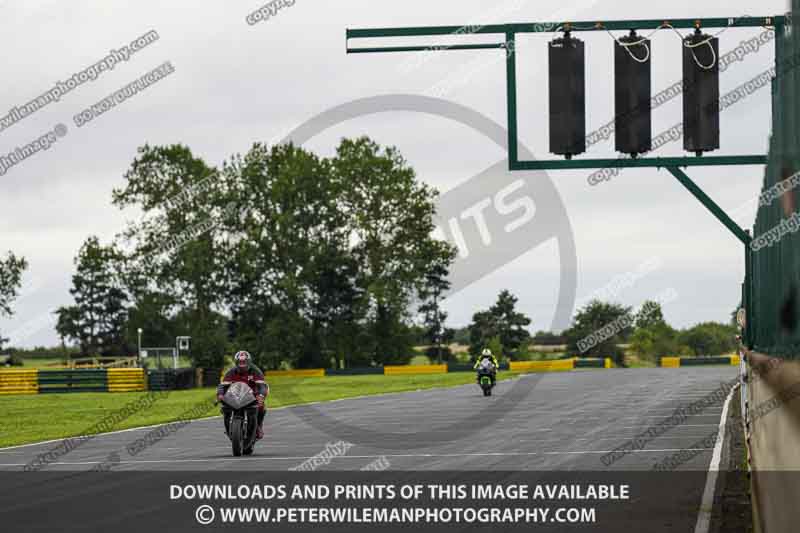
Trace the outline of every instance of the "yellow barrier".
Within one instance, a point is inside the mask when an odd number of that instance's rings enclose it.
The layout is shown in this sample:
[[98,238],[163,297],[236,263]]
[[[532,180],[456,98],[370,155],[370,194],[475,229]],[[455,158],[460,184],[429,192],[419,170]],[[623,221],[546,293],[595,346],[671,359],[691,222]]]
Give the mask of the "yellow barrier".
[[740,356],[737,354],[732,354],[731,356],[730,354],[731,365],[734,366],[739,366],[741,361],[740,360]]
[[270,371],[265,372],[265,377],[325,377],[325,369],[299,369],[297,370],[292,370]]
[[144,369],[138,368],[111,368],[107,370],[107,384],[109,392],[125,392],[142,391],[146,390],[146,386],[145,373]]
[[612,359],[610,358],[605,358],[604,361],[604,368],[609,369],[607,368],[612,368]]
[[542,361],[528,361],[510,362],[510,371],[539,371],[543,372],[554,371],[562,371],[573,370],[575,366],[575,359],[563,359],[565,360]]
[[38,394],[38,369],[30,369],[28,370],[4,370],[0,371],[0,395],[29,394]]
[[676,368],[680,367],[680,357],[661,357],[661,367],[672,368]]
[[384,366],[384,375],[401,375],[424,374],[434,374],[447,373],[448,370],[447,365],[409,365],[405,366]]

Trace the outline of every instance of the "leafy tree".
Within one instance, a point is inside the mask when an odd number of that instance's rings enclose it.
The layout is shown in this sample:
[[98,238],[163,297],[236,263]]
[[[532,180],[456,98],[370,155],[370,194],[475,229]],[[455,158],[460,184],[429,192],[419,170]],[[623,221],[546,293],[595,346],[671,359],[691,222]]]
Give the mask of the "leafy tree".
[[[195,318],[192,354],[210,354],[219,351],[218,339],[213,341],[206,335],[206,327],[214,329],[217,318],[214,312],[223,306],[223,282],[220,265],[222,261],[220,226],[225,219],[240,216],[235,206],[229,206],[221,193],[222,182],[217,177],[217,171],[195,156],[187,147],[176,145],[161,147],[144,145],[125,176],[126,186],[113,190],[113,204],[119,208],[137,207],[145,214],[142,221],[130,224],[119,238],[129,249],[126,259],[126,287],[137,303],[149,298],[159,300],[171,299],[175,305],[170,308],[172,315],[185,311]],[[223,354],[220,350],[216,361],[205,361],[221,367]]]
[[656,326],[661,326],[666,325],[660,303],[655,301],[645,301],[642,305],[635,317],[635,328],[650,328]]
[[[204,368],[219,368],[225,365],[224,357],[226,352],[227,342],[227,317],[214,311],[203,312],[193,308],[184,308],[174,318],[174,331],[178,335],[191,337],[190,350],[191,357],[195,365]],[[175,341],[174,337],[167,346],[173,345]]]
[[469,329],[469,333],[470,343],[469,352],[473,357],[477,357],[488,345],[490,340],[496,337],[498,328],[496,322],[496,317],[489,311],[481,311],[474,314]]
[[432,265],[425,277],[425,283],[418,293],[423,302],[418,309],[423,316],[426,341],[432,345],[429,355],[439,361],[448,360],[452,354],[448,348],[446,353],[441,345],[450,343],[455,335],[455,330],[445,328],[444,324],[447,319],[448,314],[441,309],[441,300],[444,294],[449,290],[451,285],[447,278],[449,273],[448,265],[452,257],[440,257],[440,262]]
[[486,346],[498,359],[502,357],[503,352],[504,354],[505,349],[504,345],[503,345],[499,336],[493,336],[488,342]]
[[664,321],[661,303],[654,301],[646,301],[635,316],[635,330],[631,337],[632,350],[641,356],[654,362],[661,356],[677,354],[679,349],[678,338],[678,333]]
[[364,304],[364,290],[355,283],[358,274],[356,261],[340,246],[330,246],[320,251],[313,264],[317,272],[307,281],[312,297],[309,317],[311,324],[311,342],[300,359],[299,366],[318,367],[330,367],[333,360],[335,366],[344,367],[350,353],[359,350],[356,344],[359,334],[359,320],[362,315],[360,309]]
[[[4,316],[9,317],[13,315],[12,303],[16,299],[21,283],[22,275],[29,265],[24,258],[15,256],[12,252],[8,252],[5,259],[0,259],[0,317]],[[0,349],[8,339],[4,339],[0,333]]]
[[530,341],[530,334],[526,328],[531,322],[529,318],[515,309],[518,299],[507,290],[503,290],[498,296],[497,302],[487,311],[479,312],[474,315],[472,323],[469,327],[470,339],[470,354],[477,357],[495,336],[502,347],[502,351],[495,354],[512,357]]
[[490,309],[490,313],[496,317],[496,324],[499,338],[504,348],[504,354],[510,357],[526,344],[530,341],[530,334],[526,328],[531,324],[531,319],[521,313],[517,312],[515,308],[519,298],[514,296],[507,290],[503,290],[499,295],[496,304]]
[[654,362],[660,357],[664,356],[677,355],[679,351],[678,336],[676,331],[665,323],[655,323],[644,327],[637,327],[631,337],[631,349],[638,354]]
[[138,328],[143,330],[142,340],[145,346],[164,347],[173,345],[178,334],[175,323],[170,311],[174,305],[172,299],[156,292],[150,293],[140,293],[138,301],[128,308],[125,335],[127,344],[133,346],[138,345]]
[[703,355],[721,355],[732,352],[736,350],[736,343],[735,336],[737,332],[736,328],[728,324],[723,324],[712,322],[708,322],[699,324],[680,333],[680,343],[689,347],[694,355],[698,356]]
[[62,307],[57,310],[58,320],[55,328],[61,337],[72,339],[79,344],[82,355],[100,354],[105,355],[120,355],[131,352],[125,341],[125,326],[127,318],[126,308],[127,296],[122,288],[117,269],[122,256],[113,246],[106,247],[101,246],[97,237],[92,236],[85,241],[75,259],[76,271],[72,278],[73,287],[69,290],[75,301],[75,306]]
[[257,143],[244,157],[237,157],[227,164],[223,172],[227,190],[227,201],[243,207],[244,217],[227,220],[224,226],[227,236],[223,243],[224,255],[224,277],[228,288],[226,297],[240,326],[240,336],[251,345],[251,351],[268,368],[274,368],[286,359],[298,366],[330,366],[329,356],[344,361],[358,336],[356,330],[365,313],[364,290],[358,283],[358,264],[349,252],[350,241],[345,211],[342,207],[342,187],[333,174],[331,163],[290,144],[268,148]]
[[567,339],[568,351],[574,354],[589,357],[611,357],[619,366],[624,366],[624,353],[617,346],[633,329],[634,319],[631,315],[631,308],[618,304],[602,302],[598,300],[592,300],[575,314],[572,326],[563,333]]
[[354,140],[345,139],[340,144],[332,163],[336,179],[342,186],[341,204],[347,216],[348,234],[355,243],[351,251],[359,266],[359,286],[365,290],[370,309],[366,340],[376,362],[388,362],[385,357],[410,359],[410,351],[402,357],[397,348],[405,343],[407,332],[407,308],[414,289],[424,286],[432,265],[449,265],[456,254],[452,247],[433,238],[436,191],[417,180],[414,172],[395,147],[383,148],[368,138],[362,137]]

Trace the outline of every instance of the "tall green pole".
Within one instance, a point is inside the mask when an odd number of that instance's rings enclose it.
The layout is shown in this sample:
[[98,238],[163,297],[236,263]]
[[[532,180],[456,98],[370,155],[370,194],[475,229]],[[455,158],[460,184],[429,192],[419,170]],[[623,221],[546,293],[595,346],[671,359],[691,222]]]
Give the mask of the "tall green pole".
[[506,32],[506,53],[507,95],[508,146],[509,170],[514,170],[518,159],[518,142],[516,88],[516,56],[515,33],[511,32]]
[[752,350],[754,346],[753,337],[753,325],[754,321],[753,302],[753,251],[748,243],[745,246],[745,261],[744,300],[743,304],[745,311],[745,323],[743,344],[749,349]]

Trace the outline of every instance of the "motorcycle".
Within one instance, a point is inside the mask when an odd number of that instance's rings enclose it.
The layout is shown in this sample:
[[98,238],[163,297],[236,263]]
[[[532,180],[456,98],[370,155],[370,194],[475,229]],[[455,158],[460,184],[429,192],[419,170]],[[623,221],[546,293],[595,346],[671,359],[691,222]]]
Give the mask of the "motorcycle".
[[493,376],[495,371],[495,366],[490,360],[483,360],[480,364],[478,370],[478,382],[483,392],[484,396],[492,396],[492,389],[494,385],[494,380]]
[[243,455],[251,455],[256,440],[258,415],[258,405],[257,400],[251,389],[246,383],[236,382],[229,387],[222,400],[222,412],[224,419],[226,435],[231,439],[233,455],[237,457]]

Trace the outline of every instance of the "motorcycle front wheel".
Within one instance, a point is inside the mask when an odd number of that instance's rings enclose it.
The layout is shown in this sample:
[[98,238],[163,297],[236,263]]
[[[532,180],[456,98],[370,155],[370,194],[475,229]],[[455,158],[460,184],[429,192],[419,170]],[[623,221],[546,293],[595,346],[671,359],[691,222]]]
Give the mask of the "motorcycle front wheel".
[[241,456],[243,451],[244,434],[243,427],[243,420],[240,418],[232,418],[230,425],[230,439],[231,437],[233,455],[237,457]]

